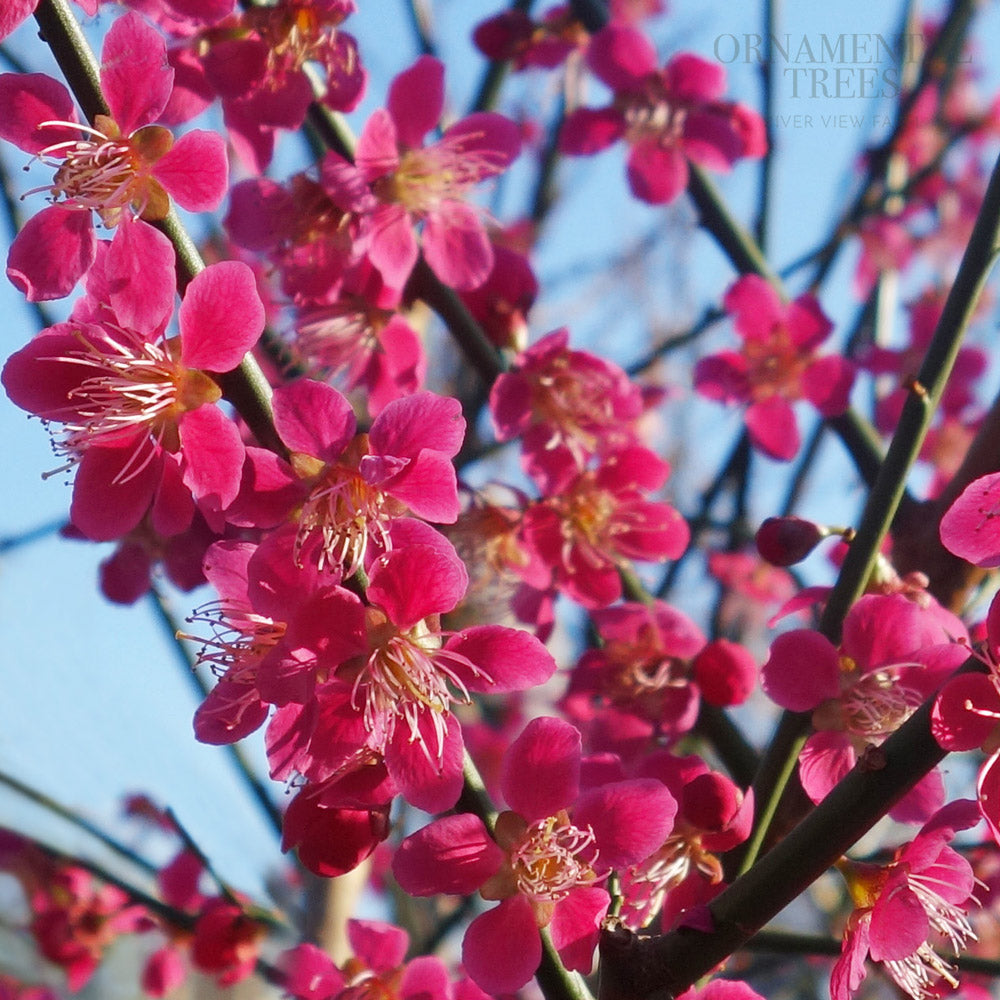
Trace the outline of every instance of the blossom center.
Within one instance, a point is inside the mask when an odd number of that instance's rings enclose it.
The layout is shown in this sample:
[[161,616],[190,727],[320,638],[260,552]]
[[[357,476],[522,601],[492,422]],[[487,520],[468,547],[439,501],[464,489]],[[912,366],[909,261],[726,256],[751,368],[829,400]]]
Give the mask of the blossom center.
[[573,825],[566,812],[540,820],[528,827],[521,841],[510,851],[509,859],[517,889],[534,902],[552,902],[565,898],[574,887],[593,885],[597,877],[593,867],[597,854],[593,830],[588,826],[584,831]]
[[[369,653],[353,684],[352,707],[361,709],[365,727],[380,749],[392,738],[398,721],[407,727],[410,743],[417,743],[428,760],[440,766],[442,762],[452,701],[468,705],[471,701],[463,676],[492,679],[465,656],[442,648],[443,634],[431,628],[425,619],[409,629],[400,629],[378,608],[371,607],[366,610]],[[430,722],[430,741],[421,726]]]
[[202,643],[198,658],[198,663],[207,663],[216,676],[226,675],[230,681],[254,683],[253,669],[284,636],[287,628],[287,624],[256,613],[242,603],[224,599],[210,602],[196,609],[193,614],[185,619],[189,624],[200,623],[207,625],[212,633],[209,639],[178,631],[178,637]]
[[506,164],[506,158],[499,153],[469,147],[479,136],[470,133],[445,138],[430,146],[403,151],[399,165],[393,174],[376,182],[375,191],[383,200],[397,202],[414,215],[423,216],[438,210],[445,201],[462,199],[467,191],[486,177],[498,173]]

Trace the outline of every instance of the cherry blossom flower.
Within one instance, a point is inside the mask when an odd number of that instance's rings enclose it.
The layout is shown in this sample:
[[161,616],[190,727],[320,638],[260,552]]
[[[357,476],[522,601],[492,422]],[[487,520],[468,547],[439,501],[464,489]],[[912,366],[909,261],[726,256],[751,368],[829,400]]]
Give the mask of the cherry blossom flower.
[[582,50],[590,37],[567,3],[550,8],[535,22],[524,10],[515,9],[502,12],[478,24],[473,33],[473,42],[484,55],[495,61],[509,61],[515,71],[531,68],[552,69],[562,64],[572,52]]
[[644,34],[631,26],[612,23],[594,35],[587,50],[587,63],[593,73],[614,92],[613,104],[602,109],[580,108],[570,113],[560,133],[560,150],[570,155],[591,155],[622,139],[629,145],[627,175],[632,194],[649,204],[673,202],[687,186],[689,161],[717,170],[729,170],[739,158],[762,156],[766,150],[765,126],[759,115],[744,105],[721,100],[726,84],[724,67],[690,53],[677,54],[661,70],[655,48]]
[[459,513],[456,474],[451,461],[462,443],[465,427],[458,400],[423,391],[391,401],[380,412],[366,435],[356,435],[356,418],[348,401],[334,388],[308,378],[278,387],[272,401],[276,429],[291,453],[291,464],[259,449],[251,449],[240,499],[226,514],[233,523],[271,527],[286,519],[292,506],[297,528],[296,562],[308,549],[320,566],[343,567],[344,577],[351,577],[364,563],[372,541],[379,552],[391,545],[391,524],[408,512],[431,522],[451,523]]
[[957,954],[975,935],[965,912],[974,901],[975,876],[968,860],[947,845],[957,831],[974,826],[980,818],[972,800],[956,800],[932,816],[912,841],[898,849],[892,863],[883,866],[844,860],[839,866],[856,907],[848,922],[841,955],[832,972],[830,985],[832,1000],[851,1000],[865,977],[865,956],[879,962],[897,986],[915,1000],[927,1000],[940,996],[943,984],[958,987],[954,969],[932,948],[929,938],[942,938]]
[[475,288],[487,278],[493,263],[493,252],[479,211],[464,200],[473,186],[504,171],[521,150],[518,126],[503,116],[489,111],[470,115],[447,128],[437,142],[423,146],[425,134],[437,125],[444,107],[443,64],[427,55],[394,79],[390,87],[387,108],[376,111],[363,128],[356,149],[356,164],[381,203],[372,216],[373,234],[368,256],[390,286],[401,290],[416,262],[419,251],[413,223],[423,221],[421,242],[427,262],[442,281],[458,289]]
[[643,411],[642,392],[619,367],[589,352],[569,349],[569,332],[564,328],[547,334],[517,358],[511,368],[496,379],[490,393],[490,409],[499,440],[506,441],[520,435],[529,470],[550,464],[564,453],[580,468],[585,467],[592,456],[611,454],[614,450],[639,443],[634,425]]
[[355,168],[334,154],[328,153],[321,163],[318,180],[303,173],[295,174],[284,186],[266,178],[246,179],[233,187],[225,223],[232,240],[243,249],[265,254],[280,276],[282,293],[297,304],[307,306],[326,305],[336,300],[345,277],[361,265],[368,238],[367,214],[375,207],[374,199]]
[[[581,726],[611,706],[646,722],[650,735],[675,737],[693,728],[703,695],[711,704],[730,705],[744,701],[756,684],[756,667],[750,652],[724,638],[709,643],[695,624],[682,613],[659,600],[650,606],[630,602],[592,612],[592,622],[602,641],[600,646],[586,652],[572,672],[569,687],[561,703],[571,720]],[[630,728],[630,739],[635,739],[635,731]]]
[[172,199],[188,211],[210,211],[218,206],[226,190],[228,171],[224,140],[218,134],[194,130],[177,139],[164,127],[154,124],[170,96],[174,73],[167,63],[164,39],[134,11],[118,19],[108,31],[102,53],[101,86],[111,113],[97,116],[92,126],[78,124],[70,93],[59,82],[40,74],[0,74],[0,103],[6,108],[0,136],[58,169],[52,184],[45,187],[53,204],[28,221],[12,244],[7,267],[8,278],[32,301],[65,297],[93,262],[96,242],[91,214],[93,210],[110,229],[128,215],[150,221],[165,218]]
[[[250,268],[239,262],[223,262],[206,267],[189,285],[178,313],[179,337],[167,340],[163,333],[172,312],[172,299],[160,295],[154,284],[145,312],[141,312],[142,280],[130,283],[119,303],[82,304],[100,321],[72,320],[48,328],[8,360],[1,379],[13,403],[62,428],[54,443],[70,467],[78,464],[70,519],[89,539],[116,539],[136,528],[152,504],[151,523],[158,532],[169,537],[189,527],[194,511],[192,495],[207,515],[219,512],[237,497],[245,449],[237,426],[216,406],[223,393],[210,374],[232,371],[258,339],[265,317]],[[173,281],[171,273],[158,270],[150,280]]]
[[276,129],[295,130],[302,125],[311,102],[316,99],[308,70],[315,70],[321,87],[320,102],[335,111],[352,111],[363,98],[367,83],[367,72],[360,59],[356,39],[338,26],[357,8],[353,0],[283,0],[279,3],[243,9],[229,31],[200,34],[192,56],[183,62],[195,77],[200,76],[222,100],[225,122],[237,153],[246,166],[258,173],[265,171],[273,155]]
[[451,706],[470,703],[472,693],[503,693],[525,689],[546,681],[555,670],[555,661],[538,640],[525,632],[496,625],[473,626],[456,632],[441,629],[440,616],[455,607],[468,585],[466,570],[448,542],[426,525],[403,521],[393,531],[405,528],[406,544],[395,543],[371,565],[365,603],[341,587],[335,616],[320,616],[319,623],[335,621],[337,636],[330,641],[341,663],[315,691],[315,703],[290,705],[277,712],[267,732],[273,774],[284,777],[295,771],[314,781],[323,781],[362,761],[383,759],[389,776],[407,801],[430,812],[453,807],[461,789],[463,736]]
[[338,967],[325,952],[311,944],[303,944],[283,953],[279,958],[279,966],[285,974],[284,989],[296,1000],[348,1000],[359,995],[380,997],[386,1000],[460,1000],[488,1000],[477,988],[470,990],[468,982],[453,983],[443,962],[434,956],[422,956],[404,962],[409,943],[407,932],[390,924],[352,919],[347,922],[347,934],[353,955]]
[[427,362],[420,337],[402,315],[373,305],[364,296],[345,294],[329,306],[315,308],[299,313],[292,339],[292,348],[308,370],[328,377],[341,372],[346,391],[364,386],[369,413],[376,417],[392,400],[419,392],[425,379]]
[[477,985],[492,993],[510,993],[529,982],[543,957],[538,928],[549,927],[553,945],[567,969],[589,973],[600,926],[611,899],[601,884],[611,870],[641,862],[668,837],[676,810],[676,802],[661,782],[646,780],[614,782],[580,793],[581,742],[579,732],[562,720],[542,718],[531,721],[505,756],[502,780],[503,792],[509,808],[497,818],[494,841],[480,818],[464,812],[437,820],[404,840],[393,862],[393,872],[404,890],[419,896],[444,892],[467,895],[478,890],[484,899],[500,901],[498,906],[475,918],[466,931],[463,947],[463,966]]
[[[864,595],[846,614],[839,651],[823,634],[807,629],[794,630],[776,637],[762,671],[762,687],[779,704],[794,711],[812,711],[815,731],[808,739],[800,755],[800,775],[805,791],[815,803],[823,799],[869,746],[879,746],[965,658],[963,646],[951,641],[968,635],[959,618],[930,612],[899,595]],[[900,821],[922,821],[942,802],[943,788],[938,772],[932,772],[889,812]],[[947,630],[941,620],[952,620]]]
[[678,802],[678,811],[673,828],[661,847],[642,862],[629,868],[622,876],[623,918],[628,925],[636,928],[646,926],[658,915],[663,928],[670,928],[683,910],[706,902],[724,887],[722,865],[718,856],[745,840],[750,833],[753,817],[753,791],[745,795],[730,779],[710,769],[702,759],[695,756],[677,757],[668,751],[660,750],[647,755],[635,767],[635,777],[660,779]]
[[724,302],[725,309],[734,315],[736,331],[744,341],[742,351],[727,351],[701,359],[696,365],[694,379],[696,390],[706,397],[730,404],[748,404],[745,419],[751,442],[769,457],[787,462],[798,452],[799,434],[791,403],[805,397],[826,417],[844,412],[855,375],[853,364],[837,355],[817,357],[816,350],[833,328],[814,296],[805,293],[790,304],[783,304],[773,286],[757,275],[744,275],[728,290]]
[[670,468],[654,453],[638,446],[619,450],[597,467],[579,472],[571,462],[559,462],[557,454],[553,456],[554,467],[544,489],[547,497],[525,510],[522,527],[523,539],[552,571],[554,585],[587,608],[604,607],[622,596],[619,566],[626,560],[659,561],[678,557],[688,545],[689,529],[681,515],[669,504],[647,500],[644,494],[662,487]]

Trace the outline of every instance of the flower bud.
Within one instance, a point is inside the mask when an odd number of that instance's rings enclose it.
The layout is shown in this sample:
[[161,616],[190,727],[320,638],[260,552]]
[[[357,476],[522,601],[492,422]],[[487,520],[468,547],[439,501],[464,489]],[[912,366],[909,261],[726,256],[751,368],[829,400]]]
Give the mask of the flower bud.
[[822,539],[829,535],[829,530],[814,523],[798,517],[772,517],[765,520],[756,533],[755,540],[758,551],[763,559],[775,566],[790,566],[804,559]]

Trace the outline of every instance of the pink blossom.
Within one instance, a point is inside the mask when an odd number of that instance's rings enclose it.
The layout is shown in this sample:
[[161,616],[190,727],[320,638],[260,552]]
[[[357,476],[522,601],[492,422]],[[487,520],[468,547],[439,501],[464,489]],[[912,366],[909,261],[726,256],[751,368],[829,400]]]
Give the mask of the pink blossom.
[[752,443],[771,458],[786,461],[795,456],[799,446],[799,434],[791,403],[805,397],[825,416],[834,416],[845,411],[855,374],[853,364],[836,355],[816,357],[816,350],[833,328],[814,296],[806,293],[788,305],[782,302],[774,288],[758,275],[744,275],[728,290],[724,303],[726,310],[734,315],[735,329],[744,342],[742,352],[727,351],[701,359],[694,370],[695,388],[705,397],[729,404],[747,404],[746,423]]
[[660,561],[678,557],[689,543],[689,528],[680,514],[668,504],[647,500],[644,495],[663,486],[670,469],[656,454],[642,447],[630,447],[614,453],[598,467],[580,472],[554,455],[556,465],[546,486],[547,498],[530,507],[523,516],[523,538],[552,572],[554,585],[588,608],[610,605],[621,596],[619,567],[625,560]]
[[850,918],[843,942],[842,954],[832,971],[830,987],[833,1000],[851,1000],[865,976],[865,956],[879,962],[898,987],[915,1000],[927,1000],[939,996],[944,982],[952,988],[959,986],[954,971],[931,946],[931,938],[942,938],[956,954],[975,936],[965,912],[973,901],[975,879],[969,861],[947,845],[957,831],[976,825],[980,816],[970,800],[956,800],[935,813],[912,841],[898,849],[892,863],[882,866],[844,860],[839,866],[856,907]]
[[427,262],[442,281],[458,289],[474,288],[486,280],[493,263],[493,252],[481,218],[481,212],[464,200],[471,187],[504,171],[520,152],[520,135],[516,125],[498,113],[486,112],[469,115],[448,128],[437,142],[424,146],[424,136],[439,123],[444,104],[444,67],[438,60],[426,55],[394,79],[390,87],[387,108],[376,111],[366,123],[357,143],[356,162],[366,181],[371,184],[380,204],[372,216],[373,233],[369,256],[390,287],[402,289],[418,257],[418,247],[413,225],[423,221],[421,242]]
[[468,585],[466,571],[449,543],[427,526],[416,536],[411,527],[417,522],[401,522],[394,531],[408,524],[406,544],[398,543],[371,565],[365,604],[340,587],[343,598],[334,615],[320,616],[339,652],[340,664],[315,691],[315,703],[281,708],[268,729],[268,744],[273,773],[284,777],[296,770],[313,781],[323,781],[362,760],[384,760],[390,778],[407,801],[429,812],[453,807],[461,789],[463,738],[452,705],[470,703],[472,693],[502,693],[524,689],[546,681],[555,670],[555,662],[538,640],[524,632],[495,625],[474,626],[453,633],[440,628],[440,616],[455,607]]
[[346,391],[364,386],[369,413],[376,417],[392,400],[418,392],[424,384],[427,362],[420,337],[402,315],[372,305],[362,296],[347,294],[328,306],[304,311],[298,317],[292,341],[293,348],[307,369],[327,376],[342,373]]
[[625,901],[623,915],[629,925],[637,928],[648,925],[657,915],[665,928],[669,928],[682,910],[698,903],[705,903],[722,888],[723,866],[718,856],[745,840],[750,833],[753,817],[753,791],[745,794],[729,779],[711,769],[697,756],[678,757],[663,749],[642,757],[635,770],[635,776],[660,780],[678,802],[678,811],[673,828],[660,848],[643,861],[629,869],[622,878],[622,890]]
[[560,150],[571,155],[591,155],[622,139],[629,145],[627,171],[629,186],[636,197],[653,205],[673,201],[687,187],[689,161],[717,170],[729,170],[739,158],[762,156],[766,150],[765,128],[760,116],[742,104],[720,100],[726,86],[724,67],[687,52],[676,55],[661,70],[655,48],[644,34],[629,25],[611,23],[593,36],[586,56],[591,71],[615,93],[611,106],[599,109],[579,108],[568,116],[560,134]]
[[[372,541],[378,551],[390,547],[392,523],[408,512],[435,523],[451,523],[458,515],[457,481],[452,461],[461,444],[466,426],[457,400],[422,391],[390,402],[380,411],[367,435],[356,435],[356,418],[348,401],[334,388],[313,380],[301,379],[277,388],[272,399],[276,429],[291,453],[291,465],[261,450],[251,450],[239,502],[226,514],[233,523],[270,527],[284,520],[294,505],[297,525],[296,561],[307,551],[321,566],[341,567],[348,578],[364,563]],[[261,490],[262,481],[269,483],[267,493]]]
[[505,11],[479,23],[473,31],[473,42],[484,55],[495,61],[509,61],[515,71],[531,68],[552,69],[562,64],[570,54],[583,49],[590,37],[576,17],[569,4],[548,8],[537,21],[531,19],[527,13],[519,9]]
[[319,101],[335,111],[352,111],[362,99],[367,85],[367,72],[361,60],[354,36],[339,29],[340,24],[355,10],[354,0],[286,0],[278,5],[256,6],[241,12],[231,30],[207,37],[207,51],[197,53],[198,70],[222,101],[226,125],[239,158],[256,174],[264,171],[272,159],[276,129],[296,130],[302,125],[311,102],[315,99],[308,68],[316,70],[322,91]]
[[[951,640],[968,635],[955,616],[949,632],[941,625],[942,618],[900,595],[867,595],[856,602],[845,617],[842,642],[839,650],[820,633],[805,628],[781,634],[772,644],[769,657],[762,669],[762,687],[779,704],[794,711],[812,711],[815,731],[806,742],[800,758],[800,775],[804,789],[813,801],[818,803],[853,766],[866,747],[880,745],[966,657],[963,648]],[[902,822],[923,819],[940,804],[943,790],[938,774],[933,772],[889,812]]]
[[32,302],[66,296],[94,261],[95,243],[91,211],[96,211],[106,227],[115,227],[126,215],[153,221],[166,217],[171,198],[188,211],[210,211],[219,205],[226,189],[228,172],[224,141],[216,134],[192,130],[175,142],[169,130],[154,124],[171,93],[173,70],[167,65],[164,39],[136,13],[128,13],[115,22],[107,34],[102,54],[101,83],[111,114],[96,116],[92,127],[78,124],[71,97],[63,85],[41,74],[5,74],[0,77],[0,102],[6,109],[0,136],[58,169],[52,185],[45,187],[53,204],[29,221],[12,244],[7,267],[8,277]]
[[585,653],[572,673],[569,688],[561,703],[573,721],[581,725],[611,705],[648,723],[650,738],[655,734],[675,737],[691,729],[696,721],[704,682],[710,703],[728,705],[744,701],[756,684],[756,667],[750,654],[737,644],[721,639],[709,643],[691,619],[659,600],[650,606],[630,602],[592,612],[592,621],[602,641],[600,646]]
[[363,256],[368,244],[368,216],[376,202],[355,168],[331,152],[321,162],[319,180],[302,173],[294,175],[284,186],[266,178],[247,179],[234,186],[230,196],[230,207],[225,220],[228,232],[237,246],[266,255],[280,274],[282,292],[300,306],[325,305],[335,301],[345,279],[363,269]]
[[539,928],[548,927],[556,950],[567,969],[589,973],[600,926],[611,899],[601,884],[611,870],[640,862],[661,845],[671,828],[677,804],[661,782],[644,780],[614,782],[580,793],[581,743],[579,733],[565,722],[551,718],[534,719],[509,749],[504,762],[502,785],[509,809],[498,816],[493,839],[478,816],[462,813],[437,820],[404,840],[393,862],[393,871],[404,890],[420,896],[444,892],[467,895],[478,889],[482,897],[500,904],[477,917],[466,930],[462,962],[475,983],[492,994],[512,992],[529,982],[542,958]]
[[519,356],[508,371],[497,378],[490,392],[490,409],[499,440],[505,441],[521,435],[529,472],[564,456],[582,469],[593,456],[609,454],[617,449],[638,443],[635,425],[643,410],[641,391],[619,367],[589,352],[568,348],[569,334],[565,328],[547,334]]
[[163,333],[172,312],[172,300],[159,305],[156,293],[141,312],[142,283],[137,279],[124,290],[119,303],[82,303],[99,321],[68,321],[45,330],[8,360],[1,379],[13,403],[63,428],[54,445],[70,467],[78,465],[71,510],[72,521],[87,537],[98,541],[118,538],[135,528],[150,509],[153,528],[165,536],[187,529],[194,512],[192,495],[207,515],[231,504],[238,491],[245,449],[238,430],[215,404],[223,394],[210,373],[225,373],[236,367],[261,334],[265,314],[249,267],[237,261],[210,265],[190,283],[178,313],[180,337],[167,340]]

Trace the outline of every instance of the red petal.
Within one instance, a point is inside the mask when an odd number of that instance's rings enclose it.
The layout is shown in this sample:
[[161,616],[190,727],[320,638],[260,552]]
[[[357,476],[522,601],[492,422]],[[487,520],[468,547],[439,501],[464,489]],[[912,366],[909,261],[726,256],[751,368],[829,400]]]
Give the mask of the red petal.
[[217,134],[200,130],[195,130],[182,136],[154,166],[153,175],[178,205],[191,212],[213,211],[220,205],[228,185],[228,164],[224,139]]
[[101,86],[114,120],[124,135],[128,135],[140,127],[156,120],[166,105],[172,89],[174,73],[167,60],[166,45],[163,37],[136,12],[130,11],[114,22],[108,32],[102,49]]
[[264,327],[265,311],[257,290],[253,272],[248,265],[238,261],[227,261],[211,265],[195,277],[188,287],[179,311],[183,362],[187,367],[203,369],[214,372],[227,372],[237,367],[245,355],[257,341]]

